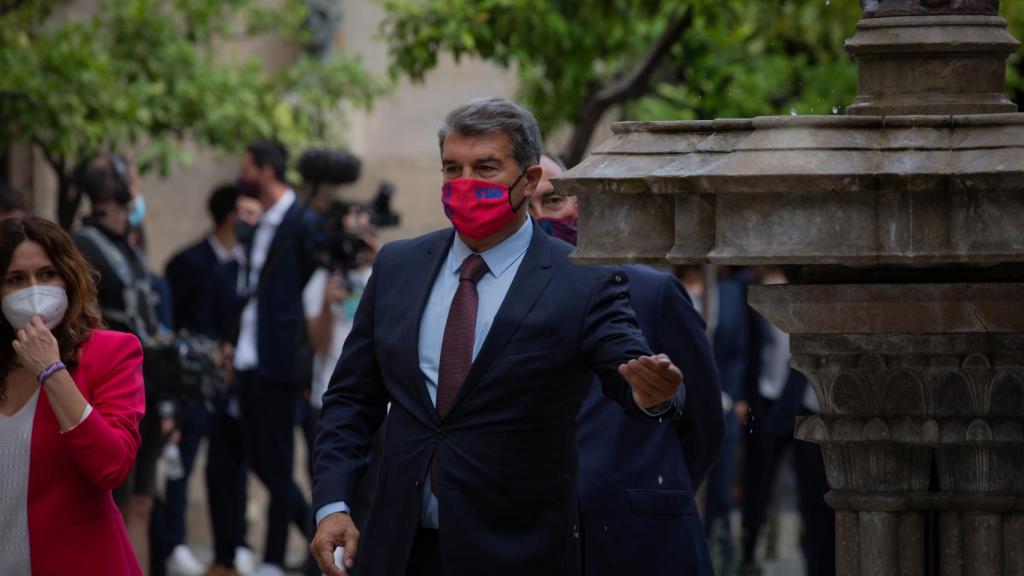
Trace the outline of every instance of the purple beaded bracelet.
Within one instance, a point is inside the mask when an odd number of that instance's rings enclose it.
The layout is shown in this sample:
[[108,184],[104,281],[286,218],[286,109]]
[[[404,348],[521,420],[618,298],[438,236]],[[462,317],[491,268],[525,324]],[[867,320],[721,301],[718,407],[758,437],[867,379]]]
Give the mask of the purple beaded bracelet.
[[40,372],[37,376],[37,383],[41,386],[52,376],[58,371],[66,369],[65,363],[59,361],[52,364]]

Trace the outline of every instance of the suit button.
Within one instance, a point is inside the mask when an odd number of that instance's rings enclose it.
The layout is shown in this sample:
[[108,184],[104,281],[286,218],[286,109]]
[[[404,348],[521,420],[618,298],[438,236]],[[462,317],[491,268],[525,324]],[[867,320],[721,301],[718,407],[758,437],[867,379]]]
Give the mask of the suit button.
[[617,273],[614,277],[614,282],[617,284],[622,284],[624,280],[622,275]]
[[437,439],[441,440],[445,439],[447,435],[447,431],[446,429],[442,427],[437,430],[436,437]]

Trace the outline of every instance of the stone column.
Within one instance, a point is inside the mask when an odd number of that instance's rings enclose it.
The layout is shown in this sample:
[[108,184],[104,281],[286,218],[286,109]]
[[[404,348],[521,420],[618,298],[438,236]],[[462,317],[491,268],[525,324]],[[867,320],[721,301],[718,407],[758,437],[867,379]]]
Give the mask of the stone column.
[[741,265],[789,265],[796,272],[793,285],[752,288],[750,303],[791,337],[794,365],[808,376],[822,407],[821,415],[799,420],[796,437],[821,444],[831,491],[826,499],[837,511],[837,573],[841,576],[955,576],[1024,575],[1024,117],[1004,95],[1005,61],[1018,46],[998,14],[998,0],[861,0],[865,15],[846,48],[860,68],[860,91],[847,116],[807,116],[683,122],[633,122],[614,125],[614,137],[554,184],[561,193],[580,196],[580,233],[575,259],[583,263],[624,262]]
[[[831,491],[826,500],[837,510],[838,575],[924,575],[931,562],[943,576],[1024,575],[1021,505],[1024,485],[1024,283],[953,283],[945,284],[858,284],[773,286],[752,288],[750,303],[790,334],[795,366],[807,375],[820,401],[821,415],[799,420],[796,438],[821,444]],[[938,557],[926,557],[926,512],[935,511]]]
[[998,16],[999,0],[862,0],[864,18],[857,24],[857,32],[845,45],[847,52],[857,60],[859,72],[859,94],[846,114],[859,115],[998,113],[1016,112],[1017,108],[1004,94],[1006,58],[1019,46],[1006,29],[1006,22]]

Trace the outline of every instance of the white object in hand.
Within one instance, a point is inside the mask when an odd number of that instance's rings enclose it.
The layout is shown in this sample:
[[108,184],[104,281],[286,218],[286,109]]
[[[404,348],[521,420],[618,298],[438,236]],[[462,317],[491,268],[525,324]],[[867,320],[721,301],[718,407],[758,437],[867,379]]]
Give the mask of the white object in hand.
[[334,551],[334,562],[336,566],[341,570],[342,574],[347,574],[347,572],[343,562],[344,552],[344,547],[337,547]]

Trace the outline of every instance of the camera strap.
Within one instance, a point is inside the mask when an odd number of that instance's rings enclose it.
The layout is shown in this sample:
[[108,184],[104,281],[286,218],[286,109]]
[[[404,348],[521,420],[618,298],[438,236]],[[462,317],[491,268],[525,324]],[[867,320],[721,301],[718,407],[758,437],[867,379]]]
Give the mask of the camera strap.
[[[94,245],[114,272],[122,286],[123,309],[101,307],[101,315],[105,318],[132,328],[144,345],[151,339],[149,328],[141,316],[143,310],[154,310],[159,300],[147,277],[137,277],[124,253],[100,230],[92,226],[84,226],[78,232],[78,236],[86,239]],[[143,269],[147,269],[145,257],[135,248],[130,247]]]

